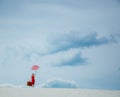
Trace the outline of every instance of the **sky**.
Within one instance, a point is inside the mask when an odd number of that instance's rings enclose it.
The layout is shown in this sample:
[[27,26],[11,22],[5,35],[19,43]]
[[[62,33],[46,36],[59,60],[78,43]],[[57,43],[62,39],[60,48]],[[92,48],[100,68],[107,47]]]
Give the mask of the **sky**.
[[26,85],[26,83],[30,78],[32,72],[31,67],[35,64],[39,65],[40,69],[37,71],[36,78],[36,86],[52,88],[76,88],[99,89],[120,90],[120,26],[120,0],[0,0],[0,62],[0,84],[7,84]]

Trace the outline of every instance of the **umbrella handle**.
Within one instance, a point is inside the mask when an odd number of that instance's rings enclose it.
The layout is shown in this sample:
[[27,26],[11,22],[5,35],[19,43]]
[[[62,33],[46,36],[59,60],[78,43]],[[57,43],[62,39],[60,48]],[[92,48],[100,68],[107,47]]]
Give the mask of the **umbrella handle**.
[[38,70],[35,70],[35,76],[37,71]]

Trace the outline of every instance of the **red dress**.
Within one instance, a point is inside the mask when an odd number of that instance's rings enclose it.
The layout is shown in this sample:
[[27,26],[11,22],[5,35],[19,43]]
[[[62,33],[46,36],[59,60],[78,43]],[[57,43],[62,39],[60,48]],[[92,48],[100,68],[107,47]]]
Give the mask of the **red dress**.
[[33,74],[31,77],[31,82],[33,86],[35,82],[35,76]]
[[35,82],[35,75],[32,75],[31,77],[31,81],[27,81],[27,86],[34,86]]

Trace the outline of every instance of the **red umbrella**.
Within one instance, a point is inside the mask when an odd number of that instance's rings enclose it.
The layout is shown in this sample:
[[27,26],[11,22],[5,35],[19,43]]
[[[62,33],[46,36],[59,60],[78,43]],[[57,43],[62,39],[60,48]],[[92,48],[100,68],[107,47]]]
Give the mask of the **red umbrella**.
[[37,65],[33,65],[31,69],[34,70],[38,70],[39,68],[39,66]]

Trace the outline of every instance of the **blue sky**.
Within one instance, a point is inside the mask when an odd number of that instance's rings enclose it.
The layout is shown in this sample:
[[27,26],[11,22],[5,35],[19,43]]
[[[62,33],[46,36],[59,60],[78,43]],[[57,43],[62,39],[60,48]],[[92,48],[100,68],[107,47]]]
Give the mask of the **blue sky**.
[[119,49],[120,51],[120,18],[120,0],[33,0],[0,0],[0,42],[1,46],[0,51],[0,83],[11,83],[16,84],[25,85],[26,81],[30,79],[31,72],[31,66],[34,64],[39,64],[40,68],[37,73],[36,80],[36,85],[40,85],[44,87],[75,87],[86,88],[109,89],[113,89],[120,90],[120,54]]

